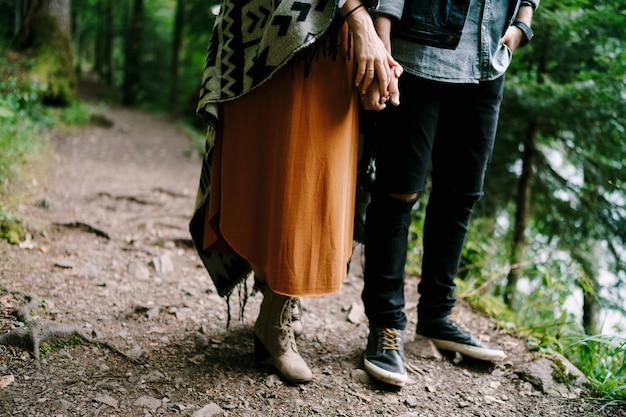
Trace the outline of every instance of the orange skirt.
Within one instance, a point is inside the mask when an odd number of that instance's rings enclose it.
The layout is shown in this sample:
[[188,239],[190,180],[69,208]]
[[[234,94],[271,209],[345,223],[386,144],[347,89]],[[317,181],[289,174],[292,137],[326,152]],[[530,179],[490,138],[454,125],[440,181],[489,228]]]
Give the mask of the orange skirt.
[[310,73],[304,78],[305,63],[299,62],[286,66],[260,87],[238,99],[223,103],[220,112],[220,122],[211,168],[211,191],[205,226],[204,250],[232,250],[265,273],[268,286],[277,293],[292,296],[316,296],[338,292],[347,273],[347,266],[352,250],[358,144],[358,98],[354,84],[354,60],[347,60],[347,30],[339,37],[344,49],[334,60],[320,52],[310,65]]

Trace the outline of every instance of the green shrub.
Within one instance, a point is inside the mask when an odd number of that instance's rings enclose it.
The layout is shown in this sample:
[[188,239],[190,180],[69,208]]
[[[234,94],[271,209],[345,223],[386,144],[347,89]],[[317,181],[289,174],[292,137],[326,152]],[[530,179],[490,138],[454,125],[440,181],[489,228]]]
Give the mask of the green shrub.
[[[44,85],[31,81],[26,75],[33,64],[31,58],[14,53],[6,52],[0,59],[0,196],[9,192],[7,186],[13,178],[17,177],[28,156],[38,151],[44,143],[42,139],[44,129],[55,128],[89,122],[90,112],[87,105],[77,102],[65,107],[48,107],[43,104],[45,89]],[[18,220],[5,211],[8,209],[0,204],[0,238],[15,244],[26,238],[26,233]],[[7,201],[3,196],[2,201]]]
[[0,186],[4,184],[11,175],[15,175],[15,169],[24,161],[24,157],[31,151],[41,136],[41,130],[47,128],[84,123],[88,121],[90,116],[88,108],[85,104],[77,102],[65,107],[48,107],[41,102],[46,93],[44,85],[27,79],[25,75],[33,64],[31,58],[26,57],[15,54],[5,54],[0,60]]

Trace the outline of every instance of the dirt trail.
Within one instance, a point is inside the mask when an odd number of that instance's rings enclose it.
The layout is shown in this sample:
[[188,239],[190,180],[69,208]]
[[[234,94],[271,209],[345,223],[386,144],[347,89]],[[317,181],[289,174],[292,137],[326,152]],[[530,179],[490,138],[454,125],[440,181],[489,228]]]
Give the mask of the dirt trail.
[[[585,403],[568,401],[554,392],[541,392],[548,385],[522,377],[529,364],[539,364],[520,339],[497,331],[494,321],[484,318],[460,302],[458,316],[469,328],[507,351],[507,361],[497,365],[473,362],[456,356],[443,356],[428,343],[413,341],[417,278],[408,278],[407,295],[409,320],[407,354],[411,372],[408,385],[401,390],[390,390],[375,383],[362,371],[362,354],[368,329],[359,298],[361,285],[358,253],[342,292],[330,297],[303,299],[305,331],[299,342],[301,352],[314,371],[315,381],[299,388],[281,383],[268,364],[254,361],[252,328],[262,296],[251,296],[242,321],[237,320],[239,306],[234,295],[231,310],[233,317],[230,329],[226,330],[227,310],[190,245],[187,224],[192,212],[200,164],[195,144],[166,117],[112,107],[101,114],[111,126],[92,126],[67,132],[54,132],[51,139],[53,149],[46,167],[26,180],[20,190],[23,199],[15,212],[33,232],[33,239],[17,247],[0,242],[0,335],[22,325],[10,313],[26,302],[25,293],[40,300],[40,307],[32,314],[55,323],[72,323],[117,348],[125,357],[102,345],[75,343],[43,353],[40,365],[25,349],[0,345],[0,416],[365,416],[578,416],[596,408]],[[609,409],[603,415],[626,415],[623,410]]]

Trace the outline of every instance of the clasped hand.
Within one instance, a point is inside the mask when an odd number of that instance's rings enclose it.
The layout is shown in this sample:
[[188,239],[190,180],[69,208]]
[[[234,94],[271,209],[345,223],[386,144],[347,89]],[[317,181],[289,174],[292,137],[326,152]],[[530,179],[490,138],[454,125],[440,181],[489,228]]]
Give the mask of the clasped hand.
[[400,102],[398,86],[398,79],[404,69],[391,55],[378,35],[370,16],[364,8],[360,8],[347,19],[354,36],[355,57],[357,64],[355,79],[355,84],[359,92],[363,106],[368,110],[381,110],[385,108],[388,101],[393,105],[397,106]]
[[395,106],[400,105],[400,94],[398,86],[398,80],[403,71],[401,64],[397,64],[390,67],[389,81],[386,88],[382,89],[381,84],[377,78],[374,78],[366,90],[365,93],[359,92],[362,105],[365,110],[382,110],[386,108],[388,102]]

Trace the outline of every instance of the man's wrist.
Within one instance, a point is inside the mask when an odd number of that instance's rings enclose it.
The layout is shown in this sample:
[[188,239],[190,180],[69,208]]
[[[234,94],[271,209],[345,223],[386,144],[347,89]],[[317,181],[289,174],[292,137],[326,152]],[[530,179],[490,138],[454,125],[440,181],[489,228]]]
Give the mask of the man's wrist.
[[511,24],[521,30],[522,34],[522,41],[520,42],[520,46],[524,46],[525,45],[533,38],[534,34],[534,33],[530,27],[525,23],[520,20],[516,20]]

